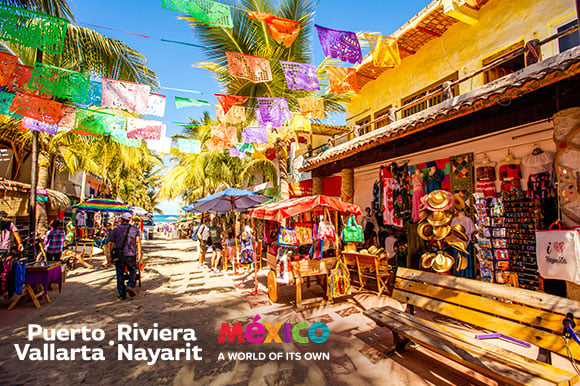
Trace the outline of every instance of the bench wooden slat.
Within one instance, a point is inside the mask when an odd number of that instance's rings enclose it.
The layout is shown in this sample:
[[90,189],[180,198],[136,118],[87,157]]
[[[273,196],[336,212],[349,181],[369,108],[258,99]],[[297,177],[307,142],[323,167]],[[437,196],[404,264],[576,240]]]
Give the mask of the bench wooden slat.
[[[408,303],[427,310],[459,320],[522,340],[556,353],[567,356],[566,346],[564,341],[560,336],[521,324],[480,312],[430,298],[396,289],[393,293],[392,297],[397,300],[404,303]],[[573,356],[576,360],[580,358],[580,346],[576,345],[570,345],[570,349]]]
[[451,331],[434,323],[413,316],[390,307],[368,310],[364,313],[378,323],[392,329],[401,335],[457,362],[497,379],[511,383],[516,382],[523,385],[563,385],[577,382],[578,376],[571,373],[503,349],[475,339],[463,334]]
[[501,298],[533,307],[545,309],[565,315],[566,313],[571,312],[578,318],[580,318],[580,302],[548,294],[495,284],[457,277],[442,275],[405,268],[398,268],[397,273],[397,277],[415,281],[420,281],[440,286],[450,287],[480,294],[486,296]]
[[551,330],[555,332],[560,332],[563,328],[562,321],[565,316],[540,309],[523,306],[516,304],[511,304],[449,288],[437,287],[419,282],[396,278],[395,288],[441,300],[442,301],[473,309],[506,318]]

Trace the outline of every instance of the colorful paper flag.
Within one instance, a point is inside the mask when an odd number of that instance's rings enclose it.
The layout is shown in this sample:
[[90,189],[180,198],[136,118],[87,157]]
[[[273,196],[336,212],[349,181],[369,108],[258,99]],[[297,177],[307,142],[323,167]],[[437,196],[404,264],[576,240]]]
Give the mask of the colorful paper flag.
[[165,126],[162,122],[137,118],[127,118],[127,137],[130,139],[150,139],[159,140],[161,137],[161,133]]
[[391,37],[387,37],[364,33],[365,37],[369,42],[373,59],[373,65],[376,67],[383,67],[392,68],[400,66],[401,60],[398,45],[396,38]]
[[40,92],[40,91],[29,88],[28,85],[32,76],[33,68],[29,66],[25,66],[18,63],[12,74],[12,76],[8,83],[6,89],[17,92],[26,93],[32,95],[38,96],[45,99],[51,99],[52,96],[49,94]]
[[162,134],[161,138],[158,140],[146,140],[147,147],[152,151],[161,154],[169,154],[171,150],[171,148],[172,138],[167,137]]
[[280,61],[286,80],[289,89],[294,90],[302,89],[303,90],[314,91],[320,89],[317,71],[315,66],[310,64]]
[[234,157],[241,158],[239,159],[245,158],[245,153],[239,151],[238,148],[234,147],[228,147],[228,149],[230,157]]
[[186,107],[196,106],[210,105],[209,102],[202,100],[187,98],[175,96],[175,104],[177,109],[185,108]]
[[61,118],[58,123],[58,127],[59,131],[70,131],[75,128],[76,118],[76,108],[68,106],[62,106],[61,113]]
[[110,138],[111,142],[119,143],[120,144],[131,147],[138,148],[141,146],[141,139],[131,139],[127,138],[127,134],[126,130],[120,129],[112,129],[110,133]]
[[22,126],[31,130],[35,131],[44,132],[52,135],[57,134],[58,130],[58,125],[54,124],[49,124],[27,117],[25,117],[22,122]]
[[223,113],[227,114],[230,108],[234,105],[241,104],[245,103],[248,99],[248,97],[242,96],[230,95],[218,94],[214,94],[223,108]]
[[233,24],[230,7],[225,4],[208,0],[163,0],[162,3],[163,8],[175,11],[188,13],[195,19],[209,26],[217,27],[232,28]]
[[289,127],[291,130],[305,132],[312,132],[311,123],[310,118],[307,117],[300,114],[294,114],[292,119],[289,124]]
[[60,120],[61,114],[61,108],[62,104],[57,102],[45,99],[29,94],[20,94],[15,96],[9,109],[11,111],[24,117],[29,117],[50,124],[55,124]]
[[342,61],[348,62],[352,64],[359,62],[362,62],[362,54],[360,45],[356,33],[352,32],[326,28],[315,24],[325,57],[338,58]]
[[227,112],[223,118],[223,122],[225,123],[234,124],[244,123],[246,120],[246,110],[244,107],[235,105],[237,106],[232,106],[228,112]]
[[260,83],[272,81],[272,75],[269,60],[265,58],[258,57],[239,53],[227,52],[226,50],[226,55],[228,63],[228,70],[230,75],[237,78],[246,79],[254,83]]
[[90,81],[87,93],[87,96],[84,105],[88,107],[94,106],[98,107],[102,106],[102,81]]
[[178,144],[178,148],[180,152],[185,153],[196,154],[200,154],[201,152],[201,143],[199,140],[191,139],[178,138],[177,140]]
[[54,54],[61,54],[65,37],[67,31],[68,21],[62,18],[52,16],[42,13],[0,4],[0,40],[13,42],[25,46],[37,49]]
[[139,114],[145,114],[147,111],[147,107],[150,90],[150,86],[146,85],[112,79],[104,78],[102,80],[102,106],[112,108],[125,110]]
[[285,98],[266,98],[258,97],[257,99],[260,113],[258,119],[261,126],[266,126],[269,122],[272,127],[281,127],[282,122],[292,118]]
[[329,81],[331,91],[337,94],[342,94],[350,92],[357,92],[360,90],[357,79],[356,70],[353,68],[330,66],[325,66],[327,73]]
[[259,20],[265,22],[270,34],[274,40],[288,47],[290,47],[300,32],[301,22],[277,17],[269,13],[263,13],[251,11],[248,11],[248,16],[253,19]]
[[9,80],[10,80],[15,69],[18,61],[18,57],[16,56],[1,52],[0,53],[0,86],[6,86]]
[[10,111],[9,108],[13,101],[15,97],[15,94],[9,93],[4,91],[0,91],[0,114],[7,115],[9,115]]
[[32,76],[29,82],[28,87],[32,89],[51,94],[55,97],[69,99],[78,103],[84,103],[86,99],[89,85],[89,74],[85,74],[70,70],[41,63],[35,63]]
[[265,127],[246,127],[241,131],[242,141],[244,143],[268,143],[267,131]]
[[75,127],[71,132],[81,135],[89,136],[106,135],[110,134],[114,130],[121,130],[126,131],[127,123],[127,119],[103,112],[81,108],[77,108],[75,120]]
[[308,116],[313,119],[324,119],[324,103],[323,98],[319,97],[304,97],[302,98],[297,98],[300,108],[302,115]]
[[148,115],[153,115],[163,117],[165,113],[166,101],[166,96],[158,94],[151,93],[148,98],[147,112],[145,113]]
[[211,126],[211,135],[213,144],[217,150],[221,151],[230,146],[232,146],[238,143],[237,135],[237,131],[235,127],[221,126]]

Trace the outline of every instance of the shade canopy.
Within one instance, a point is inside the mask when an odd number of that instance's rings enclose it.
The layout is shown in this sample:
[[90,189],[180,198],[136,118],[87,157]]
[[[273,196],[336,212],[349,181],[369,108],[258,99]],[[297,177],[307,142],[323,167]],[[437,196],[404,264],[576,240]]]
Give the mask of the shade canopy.
[[233,188],[229,188],[222,191],[196,201],[190,205],[182,208],[185,211],[201,213],[207,213],[224,214],[233,211],[242,211],[263,203],[271,198],[254,192]]
[[131,212],[131,210],[128,206],[121,202],[116,200],[110,199],[94,198],[85,201],[74,206],[77,210],[81,210],[91,212],[112,212],[116,213]]
[[133,215],[141,217],[146,217],[150,218],[153,217],[153,214],[144,209],[140,207],[134,206],[130,206],[129,208],[131,211]]
[[281,222],[285,219],[303,213],[326,208],[338,211],[344,215],[361,215],[361,211],[359,206],[341,201],[332,197],[319,195],[309,196],[296,198],[275,202],[255,208],[250,211],[250,217],[266,220]]

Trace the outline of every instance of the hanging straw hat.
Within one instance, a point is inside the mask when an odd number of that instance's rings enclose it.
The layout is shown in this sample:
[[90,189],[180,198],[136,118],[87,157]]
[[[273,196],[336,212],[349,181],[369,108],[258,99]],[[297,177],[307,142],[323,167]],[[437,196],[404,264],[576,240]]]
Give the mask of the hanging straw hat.
[[419,222],[422,222],[426,220],[429,216],[430,212],[427,210],[421,210],[419,213]]
[[453,206],[454,202],[454,196],[450,193],[443,190],[436,190],[424,196],[420,199],[427,210],[434,211],[444,211],[449,209]]
[[457,238],[453,235],[452,235],[446,238],[446,240],[447,244],[453,248],[466,254],[469,254],[466,249],[468,245],[466,241],[462,240],[459,238]]
[[433,227],[433,232],[435,241],[436,240],[442,240],[447,237],[450,233],[451,232],[451,228],[447,223],[446,225],[435,227]]
[[421,257],[421,266],[426,269],[428,269],[432,266],[435,259],[436,255],[435,253],[431,253],[427,252],[429,253],[424,253]]
[[447,211],[444,211],[440,212],[433,212],[428,216],[427,221],[432,225],[435,227],[447,224],[448,223],[452,220],[453,216],[452,212]]
[[465,256],[461,256],[458,265],[457,270],[460,271],[464,270],[466,269],[468,265],[468,261],[466,257]]
[[446,253],[438,253],[435,258],[433,262],[432,269],[436,272],[441,273],[449,271],[453,266],[455,262],[455,259],[450,255]]
[[465,209],[465,202],[461,196],[461,195],[456,193],[455,195],[454,193],[454,204],[453,208],[460,211],[464,209]]
[[417,229],[418,234],[422,239],[427,240],[431,240],[433,237],[434,232],[433,228],[432,224],[431,226],[428,222],[422,222],[424,223],[420,223]]
[[468,241],[468,237],[466,236],[465,231],[466,231],[463,225],[459,224],[455,224],[451,229],[451,232],[457,237],[462,239],[466,241]]

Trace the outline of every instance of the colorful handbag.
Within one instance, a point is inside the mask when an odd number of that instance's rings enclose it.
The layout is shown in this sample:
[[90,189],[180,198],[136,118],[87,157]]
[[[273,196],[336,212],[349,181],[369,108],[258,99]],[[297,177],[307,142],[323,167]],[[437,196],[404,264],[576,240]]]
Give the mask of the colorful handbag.
[[339,261],[334,269],[331,269],[328,283],[330,295],[334,298],[342,296],[351,294],[351,288],[349,271],[342,261]]
[[295,248],[299,245],[297,237],[296,230],[292,228],[281,227],[279,228],[278,239],[278,246],[285,248]]
[[295,226],[297,240],[299,245],[305,245],[312,244],[313,240],[313,229],[311,223],[296,223]]
[[351,215],[348,219],[345,227],[343,228],[341,237],[344,242],[364,242],[363,234],[363,230],[361,226],[356,223],[355,215]]

